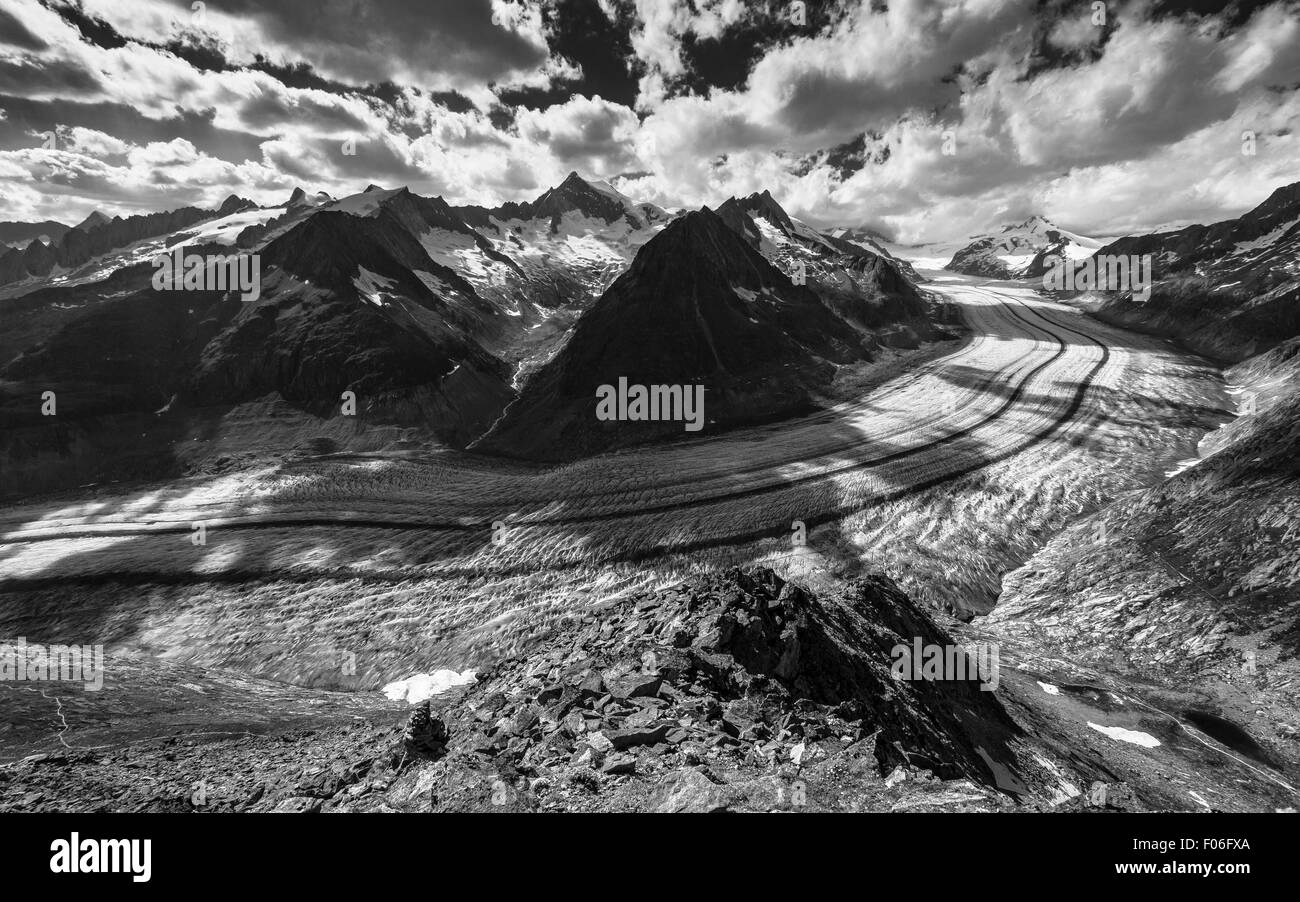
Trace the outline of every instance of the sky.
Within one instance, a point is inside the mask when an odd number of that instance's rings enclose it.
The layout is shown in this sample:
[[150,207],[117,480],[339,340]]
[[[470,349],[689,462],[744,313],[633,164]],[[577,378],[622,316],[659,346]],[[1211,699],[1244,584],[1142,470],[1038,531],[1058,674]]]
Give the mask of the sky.
[[1115,236],[1235,217],[1300,175],[1300,0],[1213,2],[1042,0],[809,0],[805,3],[723,0],[0,0],[0,220],[77,222],[95,209],[113,216],[219,203],[232,193],[267,205],[283,201],[294,187],[346,196],[372,183],[483,205],[533,198],[571,172],[608,181],[635,200],[691,208],[766,189],[793,215],[818,226],[865,226],[903,242],[959,240],[1038,213],[1082,235]]

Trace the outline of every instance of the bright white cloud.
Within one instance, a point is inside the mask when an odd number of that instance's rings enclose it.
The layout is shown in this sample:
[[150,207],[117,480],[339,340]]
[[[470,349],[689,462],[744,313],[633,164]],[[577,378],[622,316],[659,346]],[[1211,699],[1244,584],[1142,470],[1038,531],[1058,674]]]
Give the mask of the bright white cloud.
[[[153,124],[146,130],[57,121],[57,147],[46,148],[26,117],[0,110],[0,187],[19,217],[77,219],[96,206],[111,212],[215,202],[233,191],[263,202],[277,201],[294,185],[346,194],[373,180],[444,195],[453,202],[491,203],[528,198],[575,170],[612,179],[626,194],[672,207],[719,203],[731,195],[769,189],[794,213],[818,224],[882,224],[906,240],[955,238],[1037,211],[1078,232],[1113,233],[1236,215],[1276,187],[1299,178],[1300,15],[1293,0],[1276,0],[1233,31],[1220,18],[1154,17],[1148,0],[1110,3],[1104,33],[1079,9],[1052,21],[1034,0],[893,0],[887,5],[845,2],[824,28],[778,32],[738,88],[683,93],[690,63],[682,42],[713,39],[783,12],[785,6],[725,0],[641,0],[629,6],[601,5],[610,22],[632,16],[629,39],[641,88],[635,108],[582,94],[540,109],[493,110],[504,87],[545,87],[580,77],[580,66],[549,51],[548,20],[539,3],[478,0],[438,38],[412,33],[401,7],[378,0],[385,22],[353,21],[303,0],[269,6],[245,0],[208,4],[200,18],[178,0],[86,0],[85,9],[133,40],[122,47],[96,47],[53,10],[32,0],[5,0],[31,36],[0,44],[0,91],[73,115],[76,103],[119,105]],[[314,73],[355,83],[396,79],[394,104],[357,92],[290,86],[273,74],[246,68],[202,70],[163,48],[171,41],[205,42],[237,65],[263,55],[279,63],[308,62]],[[864,143],[867,162],[841,171],[834,147],[853,141]],[[427,92],[455,87],[476,107],[450,111]],[[206,128],[167,134],[179,111],[207,119]],[[1258,135],[1256,156],[1241,154],[1241,132]]]

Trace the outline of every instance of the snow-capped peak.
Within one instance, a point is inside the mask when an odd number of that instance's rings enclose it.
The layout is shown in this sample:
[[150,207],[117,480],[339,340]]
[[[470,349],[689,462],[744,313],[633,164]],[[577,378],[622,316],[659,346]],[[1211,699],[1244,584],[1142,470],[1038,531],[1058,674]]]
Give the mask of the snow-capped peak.
[[946,268],[967,274],[998,278],[1020,278],[1039,274],[1049,256],[1061,256],[1071,260],[1087,258],[1101,246],[1101,241],[1061,229],[1045,217],[1036,214],[1021,222],[1005,225],[996,233],[976,237],[955,253]]

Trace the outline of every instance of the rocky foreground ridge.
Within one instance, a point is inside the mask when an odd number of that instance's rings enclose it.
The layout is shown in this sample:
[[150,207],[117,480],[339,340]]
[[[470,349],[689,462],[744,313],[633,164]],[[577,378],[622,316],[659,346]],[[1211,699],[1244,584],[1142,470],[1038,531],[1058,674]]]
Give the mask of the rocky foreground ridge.
[[733,571],[592,609],[542,640],[530,653],[497,663],[472,685],[418,706],[401,725],[390,708],[350,724],[207,742],[184,735],[118,749],[39,755],[0,770],[0,810],[418,811],[527,810],[713,811],[718,810],[1002,810],[1034,804],[1033,777],[1018,775],[1019,731],[996,696],[972,679],[912,680],[893,677],[891,649],[901,644],[950,645],[952,639],[885,576],[870,575],[819,598],[767,570]]

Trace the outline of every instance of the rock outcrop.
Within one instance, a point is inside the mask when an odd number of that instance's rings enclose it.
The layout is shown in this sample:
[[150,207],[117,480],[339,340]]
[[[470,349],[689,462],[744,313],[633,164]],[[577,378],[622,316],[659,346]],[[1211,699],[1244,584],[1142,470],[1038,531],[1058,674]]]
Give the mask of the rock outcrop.
[[[1016,767],[1009,745],[1018,731],[993,694],[951,672],[932,680],[898,679],[892,669],[898,646],[950,646],[953,641],[886,576],[874,575],[848,585],[843,591],[822,599],[766,570],[733,571],[601,608],[543,641],[541,648],[495,667],[441,714],[449,731],[448,756],[425,775],[404,778],[423,787],[436,780],[457,787],[438,805],[451,808],[471,806],[471,775],[490,774],[512,787],[540,779],[551,785],[598,787],[618,776],[627,798],[644,782],[660,786],[649,806],[659,810],[725,809],[739,798],[731,782],[744,783],[785,769],[788,777],[849,747],[873,761],[874,782],[898,769],[995,788]],[[732,780],[718,776],[732,768]]]

